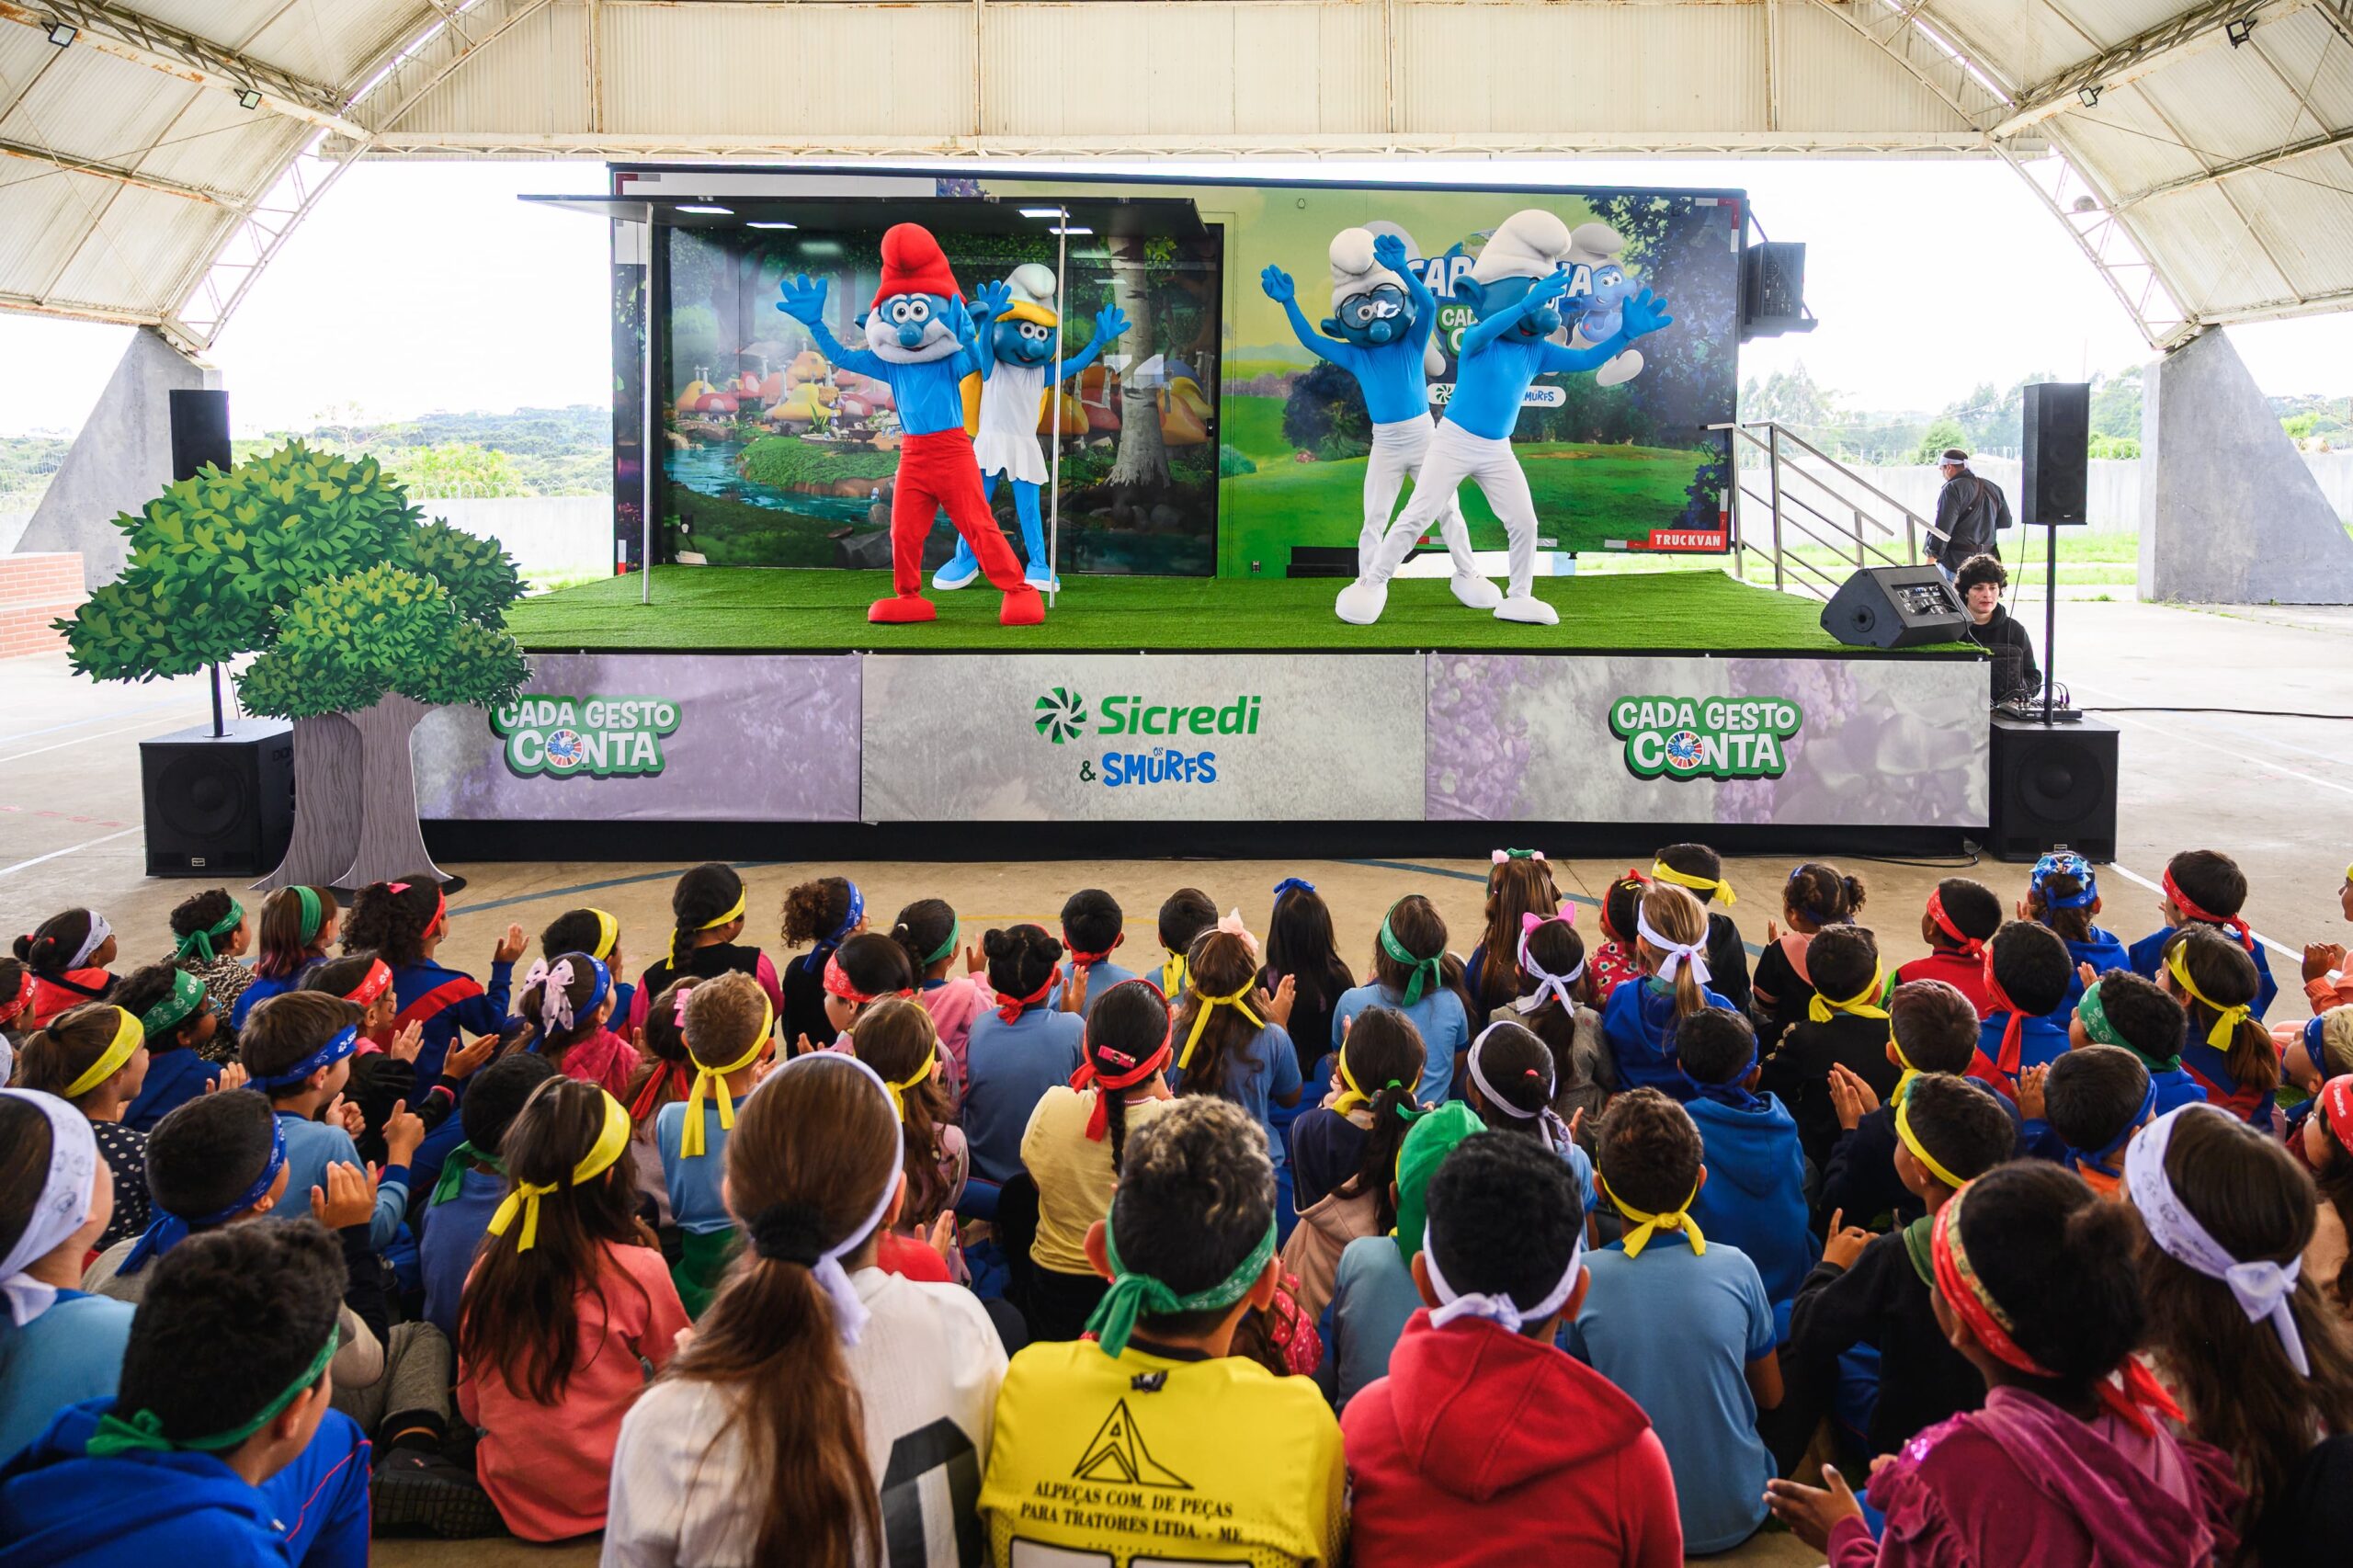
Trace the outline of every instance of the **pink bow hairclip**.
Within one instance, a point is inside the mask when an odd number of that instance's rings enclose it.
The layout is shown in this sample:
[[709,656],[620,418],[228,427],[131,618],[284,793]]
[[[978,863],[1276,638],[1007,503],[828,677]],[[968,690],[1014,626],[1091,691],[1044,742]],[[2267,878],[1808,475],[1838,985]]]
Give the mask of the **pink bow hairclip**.
[[1521,918],[1523,937],[1544,924],[1558,922],[1574,927],[1575,906],[1564,904],[1550,915],[1539,915],[1533,912],[1524,912]]
[[1547,858],[1542,851],[1534,849],[1499,848],[1491,853],[1491,862],[1498,866],[1514,859],[1530,859],[1543,863]]
[[1222,933],[1235,936],[1242,940],[1255,960],[1259,956],[1260,950],[1258,940],[1248,929],[1237,907],[1220,919],[1216,929]]
[[678,992],[675,1006],[675,1025],[682,1034],[686,1027],[688,1007],[692,987],[681,987]]

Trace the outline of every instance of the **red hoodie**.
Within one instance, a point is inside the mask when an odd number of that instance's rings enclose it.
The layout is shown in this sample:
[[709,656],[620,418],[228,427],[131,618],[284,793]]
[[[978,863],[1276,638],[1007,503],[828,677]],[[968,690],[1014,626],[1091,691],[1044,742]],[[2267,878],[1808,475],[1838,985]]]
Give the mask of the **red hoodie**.
[[1922,980],[1940,980],[1959,989],[1976,1010],[1982,1021],[1994,1008],[1986,992],[1983,957],[1966,958],[1951,949],[1938,948],[1927,957],[1910,961],[1899,968],[1895,975],[1899,984]]
[[1351,1547],[1356,1568],[1432,1568],[1437,1565],[1551,1563],[1681,1568],[1683,1545],[1673,1478],[1662,1446],[1636,1402],[1591,1369],[1552,1346],[1474,1319],[1432,1330],[1427,1310],[1415,1312],[1390,1358],[1388,1376],[1371,1382],[1350,1401],[1340,1416],[1352,1485]]

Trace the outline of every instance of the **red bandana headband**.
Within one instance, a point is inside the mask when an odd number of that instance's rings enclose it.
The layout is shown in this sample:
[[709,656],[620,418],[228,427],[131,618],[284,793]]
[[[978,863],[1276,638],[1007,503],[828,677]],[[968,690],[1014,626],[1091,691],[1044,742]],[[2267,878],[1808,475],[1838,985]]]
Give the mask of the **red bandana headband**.
[[2016,1003],[2009,998],[1995,975],[1993,952],[1989,949],[1984,954],[1984,979],[1989,1004],[1994,1010],[2006,1013],[2007,1020],[2002,1036],[1995,1065],[2001,1073],[2015,1082],[2021,1071],[2023,1014]]
[[2182,892],[2168,867],[2161,875],[2161,883],[2168,898],[2182,914],[2190,920],[2218,927],[2223,934],[2237,941],[2251,956],[2255,952],[2256,943],[2250,929],[2235,919],[2212,914],[2202,907]]
[[[2006,1365],[2030,1376],[2056,1381],[2057,1375],[2018,1345],[2011,1336],[2008,1317],[1972,1266],[1960,1233],[1960,1212],[1970,1187],[1965,1186],[1937,1213],[1931,1233],[1931,1255],[1937,1290],[1986,1350]],[[2100,1403],[2145,1437],[2154,1432],[2149,1411],[2179,1423],[2184,1414],[2137,1357],[2128,1354],[2121,1366],[2122,1379],[2101,1378],[2094,1390]]]
[[[447,903],[446,888],[436,885],[437,905],[434,916],[428,921],[426,929],[429,931],[432,926],[443,920],[447,915]],[[388,892],[393,894],[405,893],[414,885],[406,881],[387,884]]]
[[[1608,901],[1606,895],[1598,907],[1599,922],[1605,933],[1613,940],[1622,943],[1631,941],[1631,935],[1617,932],[1608,918]],[[1619,878],[1613,880],[1612,886],[1630,882],[1648,887],[1651,878],[1639,868],[1630,868]]]
[[379,959],[374,960],[360,983],[351,991],[346,994],[344,999],[365,1008],[381,996],[393,981],[392,971],[384,960]]
[[1040,987],[1026,996],[1016,998],[998,992],[1000,1000],[995,1011],[1007,1023],[1017,1022],[1024,1010],[1043,1002],[1062,977],[1061,965],[1054,965]]
[[823,988],[829,994],[862,1006],[874,1001],[880,994],[868,993],[858,989],[847,976],[840,962],[837,952],[829,956],[823,972]]
[[1108,948],[1099,951],[1086,951],[1077,949],[1064,927],[1063,937],[1065,947],[1069,949],[1068,956],[1075,970],[1083,971],[1108,959],[1113,949]]
[[1935,925],[1961,946],[1957,949],[1959,956],[1969,959],[1978,959],[1984,954],[1984,938],[1964,935],[1950,919],[1942,903],[1940,890],[1934,890],[1927,901],[1927,911]]
[[2325,1126],[2347,1150],[2353,1150],[2353,1074],[2330,1079],[2323,1087],[2318,1096]]

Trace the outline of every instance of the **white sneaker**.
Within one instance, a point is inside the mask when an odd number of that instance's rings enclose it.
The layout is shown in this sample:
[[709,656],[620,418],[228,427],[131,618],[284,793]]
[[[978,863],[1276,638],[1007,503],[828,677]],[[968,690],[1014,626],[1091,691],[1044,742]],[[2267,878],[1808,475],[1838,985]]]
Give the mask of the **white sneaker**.
[[969,557],[955,557],[946,563],[935,574],[931,585],[935,590],[952,592],[968,586],[981,575],[981,570],[976,559]]
[[1559,620],[1558,611],[1548,603],[1530,595],[1504,597],[1494,612],[1497,619],[1522,623],[1539,625],[1557,625]]
[[1504,594],[1490,579],[1478,575],[1455,575],[1450,580],[1451,592],[1461,604],[1474,610],[1494,610],[1504,602]]
[[1336,605],[1336,612],[1341,620],[1357,625],[1370,625],[1378,621],[1385,608],[1388,588],[1385,583],[1369,581],[1359,578],[1339,593]]

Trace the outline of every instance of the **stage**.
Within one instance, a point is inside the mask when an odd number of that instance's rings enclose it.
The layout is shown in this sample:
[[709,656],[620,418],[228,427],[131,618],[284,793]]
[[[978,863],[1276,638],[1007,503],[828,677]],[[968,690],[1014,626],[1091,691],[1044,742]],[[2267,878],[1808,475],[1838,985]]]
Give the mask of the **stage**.
[[940,595],[938,622],[882,628],[864,620],[880,573],[660,568],[648,607],[630,576],[525,600],[509,617],[535,667],[525,699],[495,712],[444,708],[421,722],[413,744],[420,813],[435,853],[460,859],[549,856],[995,858],[1099,855],[1476,854],[1505,841],[1593,854],[1640,854],[1673,836],[1703,836],[1730,851],[1825,841],[1890,852],[1950,849],[1986,824],[1987,667],[1975,650],[1954,646],[1891,653],[1841,647],[1818,628],[1816,605],[1705,572],[1538,580],[1563,619],[1554,628],[1508,624],[1455,604],[1443,579],[1400,579],[1377,626],[1347,627],[1330,613],[1337,581],[1074,577],[1043,627],[999,628],[994,589]]

